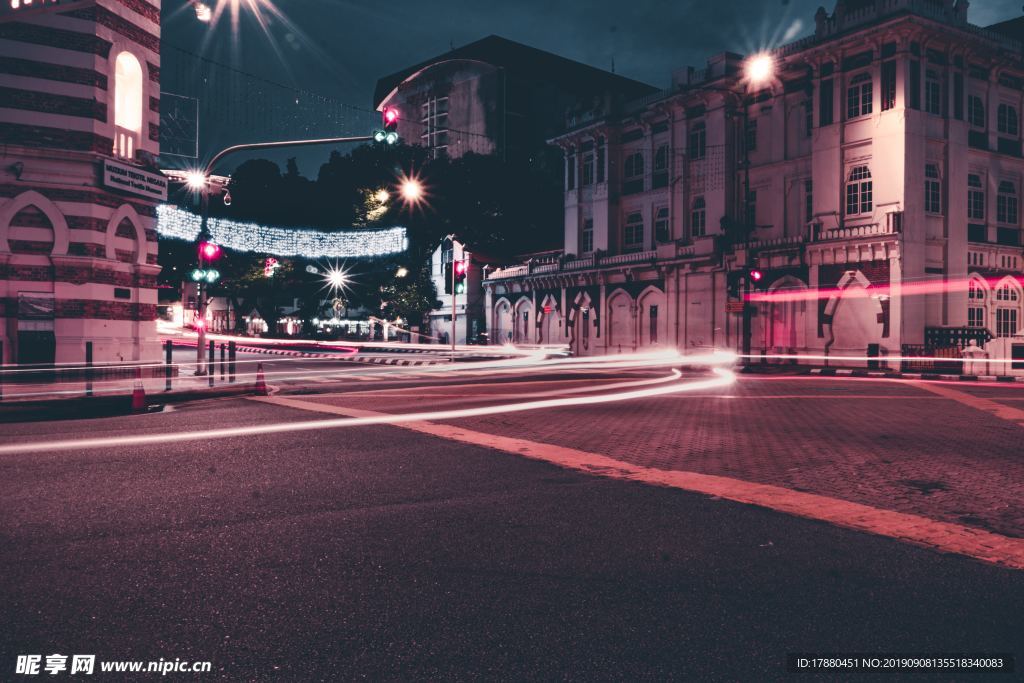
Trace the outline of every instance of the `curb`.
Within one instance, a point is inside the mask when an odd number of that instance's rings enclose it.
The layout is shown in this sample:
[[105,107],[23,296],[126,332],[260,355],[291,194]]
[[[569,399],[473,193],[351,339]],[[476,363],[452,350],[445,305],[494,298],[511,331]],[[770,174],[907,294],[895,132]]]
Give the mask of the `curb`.
[[[132,415],[132,395],[127,393],[104,396],[5,402],[0,404],[0,424],[11,422],[27,422],[124,416]],[[151,392],[146,394],[147,410],[142,415],[166,404],[174,404],[206,399],[254,395],[253,385],[247,384],[209,389],[190,389],[168,392]]]
[[881,379],[902,379],[944,381],[957,381],[974,382],[979,381],[1013,383],[1024,383],[1024,377],[1010,376],[976,375],[947,374],[937,373],[912,373],[872,371],[842,368],[811,368],[808,374],[823,376],[841,376],[866,377]]

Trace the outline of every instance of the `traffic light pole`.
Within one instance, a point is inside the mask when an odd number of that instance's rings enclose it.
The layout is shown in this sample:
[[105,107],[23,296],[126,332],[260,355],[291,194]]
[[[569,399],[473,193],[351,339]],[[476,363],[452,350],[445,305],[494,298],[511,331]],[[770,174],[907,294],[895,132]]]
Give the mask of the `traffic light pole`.
[[[204,277],[198,282],[197,293],[197,354],[195,376],[201,376],[206,374],[203,354],[206,338],[206,282]],[[197,249],[199,269],[203,269],[205,262],[204,256],[198,245],[208,238],[208,231],[207,226],[209,207],[209,193],[208,188],[204,186],[201,196],[201,230],[198,238]]]
[[456,350],[456,328],[457,308],[456,304],[457,300],[456,273],[455,258],[454,244],[453,242],[452,255],[452,266],[451,270],[452,274],[451,288],[452,302],[452,315],[451,338],[451,359],[454,363],[454,358]]
[[[226,148],[215,154],[207,164],[203,172],[204,183],[200,191],[201,213],[201,228],[197,242],[210,239],[208,228],[210,184],[210,177],[217,163],[229,155],[239,152],[287,147],[374,141],[374,136],[351,136],[327,138],[290,140],[241,144]],[[197,301],[197,331],[198,335],[197,346],[196,375],[206,375],[203,352],[206,340],[206,293],[207,283],[202,279],[198,284]],[[203,256],[199,254],[199,267],[202,268],[204,264]]]

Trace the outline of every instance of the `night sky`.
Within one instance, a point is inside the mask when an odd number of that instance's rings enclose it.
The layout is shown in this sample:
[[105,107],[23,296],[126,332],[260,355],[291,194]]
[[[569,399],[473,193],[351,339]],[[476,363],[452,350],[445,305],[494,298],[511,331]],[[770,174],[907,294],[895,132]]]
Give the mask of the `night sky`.
[[[395,0],[376,2],[325,0],[205,0],[209,4],[241,2],[239,28],[234,32],[226,12],[216,26],[200,24],[184,0],[163,0],[165,42],[273,81],[321,94],[369,110],[377,78],[492,33],[608,70],[614,61],[616,73],[667,88],[672,70],[687,65],[702,66],[709,55],[726,50],[746,53],[788,42],[812,32],[819,0],[633,0],[627,3],[610,0],[563,1],[553,0],[514,0],[499,3],[476,0]],[[970,22],[983,26],[1020,15],[1021,0],[973,0],[970,9]],[[301,156],[301,171],[313,176],[324,153]],[[353,110],[350,124],[360,128],[373,118]],[[246,135],[244,120],[237,125],[233,142]],[[258,23],[251,5],[258,6],[265,28]],[[165,66],[176,57],[164,49]]]

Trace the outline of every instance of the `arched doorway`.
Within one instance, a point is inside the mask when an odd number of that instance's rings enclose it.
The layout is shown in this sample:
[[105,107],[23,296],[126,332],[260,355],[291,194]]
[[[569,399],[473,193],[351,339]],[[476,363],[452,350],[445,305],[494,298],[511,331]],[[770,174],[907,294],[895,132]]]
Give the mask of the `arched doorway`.
[[512,342],[514,333],[513,326],[513,316],[511,304],[505,299],[501,299],[495,307],[494,318],[494,334],[491,341],[494,344],[502,345]]
[[515,314],[513,322],[513,342],[520,344],[528,344],[533,343],[533,337],[531,330],[534,323],[533,316],[533,308],[531,300],[524,297],[519,300],[514,308]]
[[650,287],[641,294],[638,300],[639,326],[639,346],[644,347],[654,347],[668,343],[667,336],[667,319],[666,298],[664,292],[654,287]]
[[16,298],[15,318],[12,322],[15,351],[12,355],[18,364],[51,364],[55,362],[56,352],[55,319],[56,305],[52,263],[49,257],[53,253],[57,237],[53,223],[45,212],[34,204],[28,204],[17,211],[11,218],[7,231],[7,241],[12,255],[24,265],[33,266],[33,270],[49,273],[44,279],[36,277],[31,282],[19,286],[17,291],[12,291],[11,296]]
[[624,290],[618,290],[608,299],[607,310],[607,348],[610,353],[632,352],[635,347],[634,322],[631,297]]
[[867,355],[869,345],[882,343],[883,325],[881,321],[882,308],[879,300],[869,292],[870,283],[860,271],[848,271],[838,283],[839,294],[830,298],[825,308],[826,317],[830,319],[827,329],[826,353],[830,356],[847,356],[856,360],[843,360],[838,362],[849,365],[866,365],[866,360],[858,360]]
[[807,285],[793,276],[785,276],[772,284],[768,289],[768,301],[762,305],[760,313],[764,316],[765,323],[762,336],[764,352],[772,354],[794,354],[806,347],[806,311],[807,303],[805,295]]
[[540,342],[544,344],[560,344],[564,343],[563,332],[563,319],[556,300],[553,296],[549,295],[545,297],[542,310]]

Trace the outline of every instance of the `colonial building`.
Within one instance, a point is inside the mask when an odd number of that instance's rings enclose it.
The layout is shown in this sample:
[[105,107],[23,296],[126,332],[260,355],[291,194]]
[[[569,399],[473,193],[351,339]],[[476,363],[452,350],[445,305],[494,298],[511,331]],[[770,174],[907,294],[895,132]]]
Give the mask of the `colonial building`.
[[0,8],[0,198],[0,341],[3,363],[83,363],[89,349],[95,362],[155,359],[159,351],[155,328],[157,257],[155,202],[166,198],[166,181],[154,165],[159,149],[160,0],[10,1]]
[[564,250],[560,258],[491,271],[484,286],[494,339],[569,344],[577,354],[614,353],[654,347],[749,349],[754,356],[780,354],[853,357],[958,353],[970,341],[1009,353],[1014,343],[990,343],[990,338],[1012,339],[1024,323],[1020,200],[1024,170],[1021,111],[1024,106],[1024,65],[1019,20],[986,29],[968,23],[967,0],[839,0],[831,14],[819,9],[814,35],[751,59],[728,53],[710,58],[705,68],[677,70],[669,89],[619,107],[602,107],[569,121],[568,131],[552,139],[565,156]]

